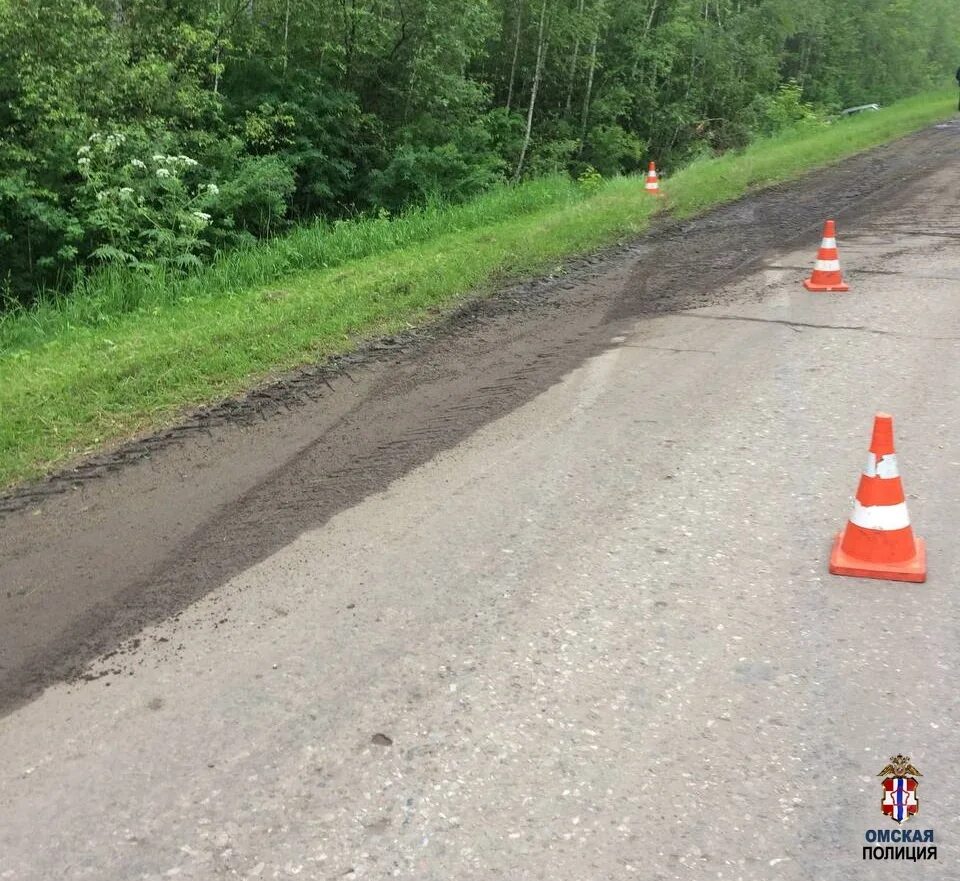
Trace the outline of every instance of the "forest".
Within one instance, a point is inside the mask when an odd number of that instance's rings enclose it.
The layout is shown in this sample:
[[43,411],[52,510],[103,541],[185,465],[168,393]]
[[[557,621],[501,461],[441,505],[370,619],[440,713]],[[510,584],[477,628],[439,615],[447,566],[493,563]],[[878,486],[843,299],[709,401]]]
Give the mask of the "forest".
[[298,223],[395,214],[414,204],[464,201],[496,185],[552,173],[610,176],[636,171],[650,157],[669,169],[700,156],[743,147],[753,138],[866,101],[884,103],[946,81],[959,63],[956,0],[540,0],[0,0],[0,263],[4,267],[0,298],[7,308],[33,303],[42,291],[67,291],[85,274],[105,265],[189,273],[218,253],[280,233]]

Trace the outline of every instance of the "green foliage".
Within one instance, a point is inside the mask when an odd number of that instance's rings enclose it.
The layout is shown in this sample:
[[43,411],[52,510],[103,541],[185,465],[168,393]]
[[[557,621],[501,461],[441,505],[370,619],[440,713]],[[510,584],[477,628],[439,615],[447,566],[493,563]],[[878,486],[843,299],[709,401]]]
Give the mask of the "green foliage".
[[0,316],[0,486],[58,465],[95,445],[177,419],[185,407],[239,392],[258,377],[351,348],[359,337],[396,331],[451,305],[459,297],[500,284],[505,276],[522,276],[555,267],[559,260],[639,233],[658,209],[684,218],[753,188],[789,179],[954,113],[954,92],[930,95],[818,129],[803,125],[750,145],[745,151],[697,161],[669,177],[663,201],[646,198],[642,175],[601,180],[598,174],[586,168],[577,184],[565,174],[496,187],[476,199],[456,205],[432,203],[393,216],[383,208],[377,216],[300,226],[286,236],[230,251],[190,276],[159,267],[145,272],[111,264],[81,281],[71,296],[48,300]]
[[582,191],[588,195],[595,193],[603,186],[603,177],[594,167],[587,165],[577,178],[577,182]]
[[494,154],[465,155],[455,144],[449,143],[434,147],[416,146],[405,144],[399,146],[383,171],[374,172],[372,179],[372,192],[377,203],[394,210],[409,204],[423,204],[431,200],[446,198],[461,201],[488,188],[499,179],[503,164]]
[[591,163],[604,174],[612,175],[626,171],[632,171],[638,168],[647,152],[648,143],[617,124],[599,124],[590,129],[583,158]]
[[296,187],[295,178],[284,157],[271,155],[263,156],[238,155],[228,167],[229,176],[220,184],[219,205],[225,225],[237,231],[247,240],[269,236],[278,226],[282,227],[290,201]]
[[[960,23],[950,0],[560,0],[96,0],[18,0],[0,4],[0,262],[4,270],[2,303],[31,303],[49,290],[69,295],[78,279],[106,264],[163,265],[166,271],[189,272],[214,254],[284,232],[294,222],[402,211],[406,206],[468,199],[502,181],[559,173],[578,175],[589,165],[605,176],[638,170],[650,156],[671,165],[727,150],[851,104],[889,101],[945,80],[959,63]],[[86,170],[77,164],[78,152],[95,132],[122,135],[115,157],[187,156],[197,161],[168,178],[145,177],[95,151]],[[201,227],[196,210],[211,217]],[[214,200],[204,184],[220,188]]]
[[821,122],[822,118],[813,105],[803,101],[803,90],[796,81],[791,80],[780,85],[776,94],[772,96],[758,96],[752,106],[756,116],[756,130],[765,135],[774,134],[788,128],[794,127],[800,124],[815,124]]
[[76,189],[72,204],[78,232],[82,229],[84,250],[100,264],[115,264],[139,269],[170,268],[186,269],[200,265],[200,255],[210,247],[205,234],[212,221],[211,210],[218,200],[219,190],[215,184],[197,182],[202,175],[196,160],[186,156],[152,152],[132,147],[123,133],[95,133],[78,149],[77,166],[82,182]]

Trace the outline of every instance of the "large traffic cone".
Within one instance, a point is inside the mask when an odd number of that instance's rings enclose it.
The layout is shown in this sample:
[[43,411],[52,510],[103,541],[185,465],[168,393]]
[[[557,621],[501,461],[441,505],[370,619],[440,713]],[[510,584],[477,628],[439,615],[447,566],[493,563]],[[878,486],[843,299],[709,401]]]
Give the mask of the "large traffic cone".
[[804,285],[808,290],[816,292],[842,292],[849,291],[849,287],[843,280],[840,268],[835,232],[835,224],[833,220],[827,220],[824,225],[822,241],[817,256],[815,267],[810,278],[804,281]]
[[650,161],[645,185],[645,190],[650,194],[654,196],[660,196],[661,194],[659,185],[658,176],[656,169],[655,162]]
[[923,582],[926,578],[926,553],[924,540],[915,537],[910,522],[894,449],[892,416],[884,413],[877,413],[867,462],[860,480],[853,511],[846,527],[836,538],[829,561],[829,570],[832,574],[900,581]]

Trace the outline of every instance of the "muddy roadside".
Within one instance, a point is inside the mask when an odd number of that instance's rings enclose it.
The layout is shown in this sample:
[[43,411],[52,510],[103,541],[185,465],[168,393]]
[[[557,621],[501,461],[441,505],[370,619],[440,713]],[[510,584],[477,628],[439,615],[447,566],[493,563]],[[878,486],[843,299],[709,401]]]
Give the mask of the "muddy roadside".
[[628,323],[646,315],[718,303],[717,287],[756,266],[784,244],[816,240],[823,218],[831,215],[848,224],[868,216],[915,179],[957,161],[960,127],[932,128],[810,176],[797,183],[751,196],[686,223],[665,223],[625,246],[568,264],[554,276],[514,286],[468,304],[429,327],[373,343],[351,355],[296,372],[250,394],[195,413],[174,428],[127,445],[0,499],[0,712],[11,710],[52,682],[83,676],[89,660],[114,651],[116,674],[135,673],[128,652],[144,625],[170,617],[276,550],[461,440],[479,427],[521,405],[606,346]]

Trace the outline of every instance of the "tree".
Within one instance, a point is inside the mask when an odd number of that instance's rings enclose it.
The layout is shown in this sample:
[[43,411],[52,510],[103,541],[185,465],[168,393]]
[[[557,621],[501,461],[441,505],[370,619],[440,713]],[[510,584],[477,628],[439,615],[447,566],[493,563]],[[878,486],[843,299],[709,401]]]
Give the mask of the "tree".
[[548,0],[543,0],[540,10],[537,41],[536,60],[528,107],[526,125],[523,142],[514,175],[514,181],[519,180],[522,172],[525,159],[530,142],[536,101],[547,50],[547,31],[546,27],[548,8]]
[[[171,234],[196,261],[315,216],[335,218],[384,209],[392,212],[429,199],[466,199],[497,182],[565,169],[577,175],[587,163],[607,174],[636,170],[647,154],[674,164],[701,153],[741,146],[753,136],[844,105],[895,99],[942,80],[956,68],[960,28],[950,0],[622,0],[119,0],[20,0],[0,4],[0,259],[4,268],[5,297],[28,303],[46,286],[68,290],[78,272],[95,271],[112,247],[144,265],[158,255],[157,240]],[[130,168],[110,167],[115,178],[86,175],[82,152],[92,137],[122,136],[127,156],[159,170],[152,157],[188,157],[177,198],[162,187],[135,189]],[[123,188],[142,193],[145,205],[100,204]],[[170,229],[149,232],[147,217],[167,217]],[[193,209],[212,218],[201,227],[187,229]]]

